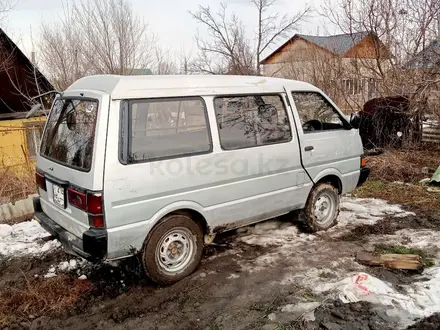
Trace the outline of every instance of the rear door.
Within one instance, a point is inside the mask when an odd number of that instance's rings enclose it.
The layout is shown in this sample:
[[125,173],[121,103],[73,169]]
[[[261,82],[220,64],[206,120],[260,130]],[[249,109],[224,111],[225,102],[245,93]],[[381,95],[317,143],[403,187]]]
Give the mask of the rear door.
[[357,130],[351,128],[351,127],[345,118],[329,99],[319,92],[303,92],[291,91],[291,95],[295,109],[294,116],[298,125],[298,131],[300,138],[303,165],[310,176],[315,182],[325,175],[338,172],[342,178],[344,191],[353,189],[356,185],[359,175],[360,161],[360,157],[363,151],[361,141]]
[[103,191],[103,179],[105,144],[109,102],[109,95],[98,92],[86,92],[76,93],[70,92],[55,100],[44,131],[40,150],[37,160],[37,170],[45,179],[46,189],[39,188],[40,199],[43,211],[53,220],[74,235],[81,238],[84,231],[90,229],[88,213],[72,205],[68,199],[68,189],[73,189],[80,192],[93,191]]

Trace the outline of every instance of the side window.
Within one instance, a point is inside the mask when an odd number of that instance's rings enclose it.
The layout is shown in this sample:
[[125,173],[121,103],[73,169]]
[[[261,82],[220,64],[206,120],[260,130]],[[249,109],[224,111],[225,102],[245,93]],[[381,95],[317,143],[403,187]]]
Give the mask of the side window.
[[187,98],[157,99],[135,100],[129,102],[128,115],[128,148],[127,163],[133,163],[142,162],[172,157],[211,152],[211,141],[209,133],[205,102],[202,98],[189,97]]
[[253,95],[251,96],[233,96],[215,97],[214,104],[222,149],[228,150],[259,146],[269,144],[286,142],[291,140],[291,132],[286,110],[281,95]]
[[331,104],[319,93],[311,92],[291,92],[301,121],[301,124],[305,133],[320,131],[345,129],[347,127],[347,123]]

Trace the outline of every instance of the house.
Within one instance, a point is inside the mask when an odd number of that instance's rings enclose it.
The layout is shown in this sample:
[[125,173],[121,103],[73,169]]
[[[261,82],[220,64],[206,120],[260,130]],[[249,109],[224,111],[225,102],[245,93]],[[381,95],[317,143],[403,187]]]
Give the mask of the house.
[[419,52],[409,60],[406,64],[406,69],[421,70],[427,70],[433,73],[440,74],[440,44],[439,40],[434,40],[429,43],[429,45]]
[[[0,170],[12,170],[16,172],[32,169],[37,152],[46,117],[38,115],[32,118],[26,119],[26,115],[36,101],[32,99],[37,96],[54,90],[53,86],[38,69],[23,53],[1,28],[0,30],[0,147]],[[49,94],[37,99],[47,110],[50,106],[51,99]]]
[[323,90],[344,110],[348,112],[361,109],[364,103],[380,94],[380,80],[374,68],[379,64],[386,66],[392,55],[385,46],[374,33],[364,32],[326,36],[315,36],[296,34],[268,56],[260,63],[263,68],[264,75],[301,80],[314,84]]

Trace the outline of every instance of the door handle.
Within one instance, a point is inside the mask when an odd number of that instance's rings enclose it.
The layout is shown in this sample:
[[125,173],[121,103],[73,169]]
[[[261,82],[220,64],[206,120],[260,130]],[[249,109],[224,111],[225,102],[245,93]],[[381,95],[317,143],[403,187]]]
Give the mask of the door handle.
[[303,149],[306,151],[310,151],[314,150],[314,147],[312,146],[308,146]]

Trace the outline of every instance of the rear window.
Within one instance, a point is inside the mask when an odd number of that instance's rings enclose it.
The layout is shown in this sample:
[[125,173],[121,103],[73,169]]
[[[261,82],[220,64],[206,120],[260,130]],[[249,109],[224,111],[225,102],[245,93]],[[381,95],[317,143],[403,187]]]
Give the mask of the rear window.
[[68,99],[57,99],[54,104],[49,116],[45,131],[43,136],[41,148],[41,155],[58,163],[84,171],[90,171],[92,161],[94,140],[98,106],[98,100]]
[[135,163],[197,154],[206,153],[211,151],[211,141],[205,103],[203,99],[198,97],[184,97],[177,98],[134,100],[129,102],[128,121],[128,154],[124,160],[127,163]]

